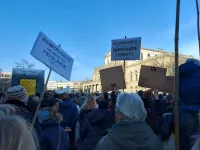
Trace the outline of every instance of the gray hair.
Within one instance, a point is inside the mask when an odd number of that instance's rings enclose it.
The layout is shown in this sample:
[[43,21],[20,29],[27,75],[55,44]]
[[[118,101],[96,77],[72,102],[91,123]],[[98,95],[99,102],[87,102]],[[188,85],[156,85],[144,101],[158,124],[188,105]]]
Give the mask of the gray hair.
[[17,116],[5,116],[0,118],[0,149],[3,150],[37,150],[38,143],[37,142],[36,137],[32,131],[28,129],[30,128],[29,127],[25,121],[21,118]]
[[8,104],[1,104],[0,107],[0,118],[2,116],[15,114],[16,112],[15,108],[12,106]]
[[138,94],[134,93],[129,93],[131,94],[125,93],[121,94],[117,97],[116,109],[117,108],[124,116],[125,114],[125,117],[131,120],[138,121],[144,121],[146,117],[147,114],[144,106],[143,102]]

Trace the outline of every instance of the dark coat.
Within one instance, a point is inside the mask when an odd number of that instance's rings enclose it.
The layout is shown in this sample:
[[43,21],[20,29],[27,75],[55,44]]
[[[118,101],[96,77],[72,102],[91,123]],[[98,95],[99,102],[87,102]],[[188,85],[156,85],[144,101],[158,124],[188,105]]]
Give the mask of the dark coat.
[[106,115],[106,110],[101,110],[97,109],[92,111],[88,114],[88,119],[85,120],[81,128],[80,135],[81,141],[83,142],[81,146],[81,150],[95,150],[96,145],[98,141],[102,138],[104,134],[106,129],[105,128],[104,123]]
[[80,112],[78,119],[78,120],[80,124],[80,126],[82,126],[85,120],[88,119],[88,113],[92,111],[91,109],[85,110],[82,109]]
[[[30,110],[29,112],[29,110],[24,103],[17,100],[10,100],[5,102],[7,103],[5,104],[9,104],[11,105],[15,108],[16,112],[16,115],[20,116],[24,119],[30,124],[32,124],[33,119],[34,115]],[[38,135],[39,140],[42,136],[40,122],[39,124],[39,120],[36,116],[36,118],[34,126],[35,129],[34,129],[36,133],[36,135]]]
[[153,100],[146,98],[141,99],[143,100],[147,113],[147,116],[145,122],[146,120],[147,125],[149,125],[152,129],[154,132],[154,133],[158,133],[159,131],[158,125],[155,108],[155,104]]
[[59,145],[60,149],[59,150],[67,150],[67,138],[66,134],[64,130],[57,122],[53,120],[48,120],[50,121],[45,121],[45,122],[41,124],[42,128],[43,138],[41,144],[41,150],[58,150],[59,139],[60,139],[60,147]]
[[70,100],[65,100],[67,101],[62,101],[64,102],[60,103],[59,108],[60,113],[63,115],[63,123],[62,121],[61,126],[65,129],[67,127],[72,128],[70,129],[75,130],[76,124],[78,117],[78,111],[76,105]]
[[113,108],[109,108],[107,111],[107,112],[105,120],[105,125],[106,129],[110,129],[115,123],[115,107],[111,107]]
[[148,125],[144,122],[139,122],[141,121],[136,122],[132,121],[128,122],[129,121],[122,121],[113,126],[112,129],[109,130],[108,134],[101,139],[98,143],[96,147],[96,150],[163,150],[162,145],[160,141],[157,136],[156,136]]

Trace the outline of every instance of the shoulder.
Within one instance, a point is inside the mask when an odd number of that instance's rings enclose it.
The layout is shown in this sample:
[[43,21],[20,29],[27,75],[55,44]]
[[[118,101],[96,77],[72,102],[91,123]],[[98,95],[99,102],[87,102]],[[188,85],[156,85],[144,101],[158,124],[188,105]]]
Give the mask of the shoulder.
[[110,146],[112,142],[108,135],[105,136],[97,143],[96,148],[95,150],[103,150],[101,149],[105,150],[109,150],[112,148]]

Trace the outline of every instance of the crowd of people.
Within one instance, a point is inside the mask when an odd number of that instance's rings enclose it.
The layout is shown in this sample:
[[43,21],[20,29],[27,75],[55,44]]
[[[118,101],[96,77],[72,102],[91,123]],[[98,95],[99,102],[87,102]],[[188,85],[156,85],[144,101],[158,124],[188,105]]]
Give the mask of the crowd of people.
[[[91,94],[81,93],[75,94],[66,92],[59,94],[53,91],[49,91],[41,98],[39,94],[28,96],[24,87],[17,85],[9,88],[5,93],[1,95],[0,114],[0,150],[77,150],[173,150],[175,141],[174,136],[174,95],[159,92],[154,89],[149,89],[145,91],[139,91],[136,93],[125,93],[119,94],[114,91],[109,94],[107,93],[98,94],[92,93]],[[198,81],[200,80],[200,61],[193,59],[188,59],[186,63],[180,66],[179,83],[179,110],[180,150],[200,150],[200,144],[199,123],[200,117],[199,111],[200,109],[200,85]],[[38,114],[32,128],[31,124],[33,123],[34,114]],[[42,100],[41,107],[38,106],[40,100]],[[37,113],[37,107],[40,107]]]

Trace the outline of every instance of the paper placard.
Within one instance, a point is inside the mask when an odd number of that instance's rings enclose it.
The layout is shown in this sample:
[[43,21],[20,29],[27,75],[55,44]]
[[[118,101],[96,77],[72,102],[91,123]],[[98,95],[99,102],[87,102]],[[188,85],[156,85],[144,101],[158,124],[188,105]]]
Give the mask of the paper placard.
[[112,40],[111,51],[111,60],[140,60],[141,46],[141,37],[136,37],[134,38],[130,38],[122,39]]
[[160,88],[158,88],[159,91],[169,93],[174,93],[174,76],[166,76],[160,86]]
[[114,67],[100,70],[100,75],[101,81],[103,92],[106,92],[116,90],[123,89],[123,83],[125,84],[124,87],[125,89],[126,87],[126,85],[124,81],[125,81],[124,79],[124,75],[123,71],[122,66],[116,66],[118,67]]
[[140,72],[140,76],[138,86],[149,88],[153,88],[160,89],[161,86],[166,76],[167,69],[165,68],[155,67],[142,65],[141,68]]
[[24,87],[28,95],[28,96],[36,94],[36,80],[34,79],[20,79],[20,85]]
[[70,56],[63,50],[58,46],[43,33],[41,31],[38,36],[37,40],[36,40],[31,52],[31,55],[43,63],[48,67],[63,77],[68,80],[70,80],[72,68],[74,60],[71,56]]

